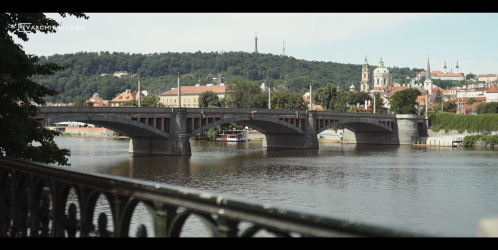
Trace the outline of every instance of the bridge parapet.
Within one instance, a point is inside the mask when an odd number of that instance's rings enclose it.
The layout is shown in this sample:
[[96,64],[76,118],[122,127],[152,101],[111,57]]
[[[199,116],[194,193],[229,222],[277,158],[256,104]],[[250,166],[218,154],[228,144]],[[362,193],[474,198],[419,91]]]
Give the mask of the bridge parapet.
[[[75,170],[4,157],[0,157],[0,237],[127,237],[131,234],[140,237],[147,237],[147,227],[142,224],[136,229],[130,227],[133,213],[139,203],[146,205],[152,219],[152,229],[155,237],[180,237],[182,228],[190,215],[195,214],[206,224],[211,235],[215,237],[251,237],[261,230],[265,230],[279,237],[299,236],[330,237],[358,236],[379,237],[418,237],[439,236],[420,232],[397,226],[383,226],[312,210],[266,203],[258,201],[200,191],[188,188],[126,178]],[[109,201],[112,218],[108,218],[104,213],[99,214],[98,225],[93,224],[93,216],[98,198],[102,195]],[[238,226],[242,221],[254,224],[247,229],[240,231]],[[69,200],[69,194],[72,189],[76,194],[76,200]],[[108,229],[108,221],[113,221],[113,227]]]

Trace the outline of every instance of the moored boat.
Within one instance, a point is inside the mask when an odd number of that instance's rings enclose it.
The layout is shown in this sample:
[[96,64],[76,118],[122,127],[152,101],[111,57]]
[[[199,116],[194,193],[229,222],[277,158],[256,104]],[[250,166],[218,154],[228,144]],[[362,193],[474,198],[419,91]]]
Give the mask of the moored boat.
[[223,142],[245,142],[245,140],[243,139],[241,134],[228,134],[222,133],[224,134],[220,134],[216,141]]

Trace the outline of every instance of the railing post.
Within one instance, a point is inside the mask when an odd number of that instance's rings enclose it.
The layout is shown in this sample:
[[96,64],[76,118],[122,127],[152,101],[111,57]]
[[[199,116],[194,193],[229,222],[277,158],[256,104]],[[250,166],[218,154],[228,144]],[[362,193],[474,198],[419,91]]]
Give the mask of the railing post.
[[[114,226],[114,237],[129,237],[128,233],[130,229],[129,227],[131,216],[124,216],[126,211],[124,211],[126,205],[129,198],[127,197],[116,195],[107,194],[106,197],[108,198],[110,206],[111,206],[112,218]],[[128,230],[124,229],[128,228]]]
[[237,237],[238,235],[238,226],[239,222],[237,221],[228,219],[221,216],[217,218],[218,228],[218,232],[219,230],[220,237]]
[[157,204],[145,203],[146,206],[153,219],[154,227],[155,237],[171,237],[168,235],[173,219],[177,213],[175,207],[169,206],[162,204]]

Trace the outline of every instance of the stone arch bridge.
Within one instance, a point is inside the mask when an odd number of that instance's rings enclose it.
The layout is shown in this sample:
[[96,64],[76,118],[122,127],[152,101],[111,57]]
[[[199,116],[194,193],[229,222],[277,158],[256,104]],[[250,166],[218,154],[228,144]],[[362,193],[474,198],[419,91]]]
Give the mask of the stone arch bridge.
[[189,138],[212,127],[231,122],[246,125],[262,132],[265,136],[262,147],[275,148],[291,148],[314,149],[319,148],[317,134],[327,129],[340,126],[345,128],[343,143],[403,144],[410,144],[418,139],[420,133],[427,129],[427,122],[424,116],[412,115],[372,114],[319,111],[298,110],[260,109],[191,108],[111,107],[42,107],[35,118],[45,126],[64,121],[75,121],[89,123],[108,128],[131,137],[129,149],[130,153],[143,154],[184,155],[191,154]]

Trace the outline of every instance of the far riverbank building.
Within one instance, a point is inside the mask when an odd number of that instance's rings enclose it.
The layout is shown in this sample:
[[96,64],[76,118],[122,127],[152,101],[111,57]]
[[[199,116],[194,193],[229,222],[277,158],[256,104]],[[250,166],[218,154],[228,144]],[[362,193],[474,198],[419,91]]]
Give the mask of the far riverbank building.
[[[198,103],[199,95],[203,92],[208,91],[212,91],[217,94],[220,101],[225,95],[225,91],[226,85],[217,85],[209,84],[205,86],[201,86],[198,84],[195,86],[181,86],[181,106],[187,108],[198,108]],[[171,90],[160,94],[160,102],[167,107],[178,107],[178,88],[172,88]]]

